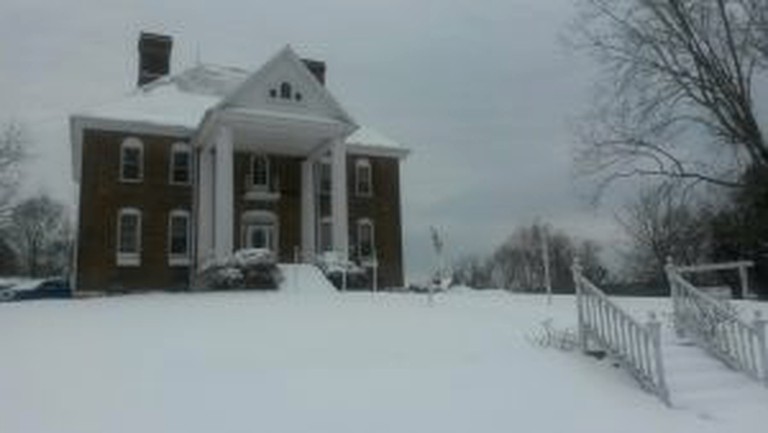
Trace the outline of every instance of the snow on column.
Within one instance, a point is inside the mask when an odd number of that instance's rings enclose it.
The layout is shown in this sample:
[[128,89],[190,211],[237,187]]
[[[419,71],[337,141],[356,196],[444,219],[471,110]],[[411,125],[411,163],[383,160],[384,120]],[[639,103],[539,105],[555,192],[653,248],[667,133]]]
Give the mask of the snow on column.
[[217,132],[215,140],[216,151],[215,164],[215,253],[216,259],[222,259],[233,252],[233,236],[234,184],[233,161],[233,140],[231,128],[221,127]]
[[314,177],[314,160],[309,158],[302,162],[302,190],[301,194],[302,198],[301,212],[302,230],[302,243],[303,261],[307,261],[312,259],[316,250],[315,247],[315,227],[316,221],[315,217],[316,213]]
[[331,148],[332,158],[332,177],[331,207],[333,226],[333,248],[347,259],[348,253],[348,225],[347,180],[346,147],[345,143],[341,140],[335,140]]
[[197,253],[198,266],[200,266],[213,256],[214,238],[213,233],[214,213],[214,158],[210,147],[203,147],[199,153],[198,172],[197,207],[197,225],[196,229]]

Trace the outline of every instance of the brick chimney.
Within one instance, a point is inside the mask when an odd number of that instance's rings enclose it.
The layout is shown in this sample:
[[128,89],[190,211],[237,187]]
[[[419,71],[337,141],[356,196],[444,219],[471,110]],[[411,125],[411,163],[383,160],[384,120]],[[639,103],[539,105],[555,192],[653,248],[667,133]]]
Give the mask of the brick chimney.
[[170,36],[145,32],[141,32],[138,45],[139,55],[139,63],[138,86],[142,86],[168,74],[170,70],[170,58],[172,46],[172,39]]
[[302,59],[303,63],[321,84],[325,85],[326,64],[321,61],[309,59]]

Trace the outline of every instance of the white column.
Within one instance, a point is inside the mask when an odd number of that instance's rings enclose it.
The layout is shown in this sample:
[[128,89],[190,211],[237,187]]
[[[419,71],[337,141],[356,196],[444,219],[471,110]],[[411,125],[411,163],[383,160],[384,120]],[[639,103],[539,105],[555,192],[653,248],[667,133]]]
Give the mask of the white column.
[[315,239],[316,215],[315,192],[314,159],[308,158],[302,162],[302,172],[301,197],[302,201],[301,210],[302,236],[302,261],[305,262],[312,259],[316,252]]
[[197,244],[196,246],[198,270],[207,261],[213,257],[213,249],[214,197],[214,158],[210,147],[203,147],[200,151],[198,159],[198,171],[197,175],[198,183],[196,203],[197,201],[196,230],[195,237]]
[[331,210],[333,229],[332,237],[334,250],[342,254],[344,258],[348,258],[348,215],[347,182],[346,145],[342,140],[336,140],[331,149],[332,158],[331,193]]
[[234,202],[233,144],[232,130],[227,127],[221,127],[217,132],[215,140],[216,151],[215,162],[215,225],[214,250],[217,259],[222,259],[233,252]]

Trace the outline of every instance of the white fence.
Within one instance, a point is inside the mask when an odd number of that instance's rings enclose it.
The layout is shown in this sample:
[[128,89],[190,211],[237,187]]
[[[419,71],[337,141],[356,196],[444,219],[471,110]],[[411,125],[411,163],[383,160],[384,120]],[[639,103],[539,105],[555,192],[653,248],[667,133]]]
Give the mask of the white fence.
[[604,293],[584,276],[577,260],[572,269],[577,296],[579,341],[583,351],[588,352],[590,340],[604,350],[634,376],[641,386],[658,396],[665,404],[670,405],[669,392],[666,383],[661,351],[660,323],[652,312],[648,324],[640,323],[608,298]]
[[734,369],[740,371],[757,380],[761,380],[768,387],[768,353],[766,349],[766,321],[762,319],[760,312],[756,310],[754,319],[751,323],[741,318],[735,308],[727,301],[717,299],[697,288],[682,276],[682,272],[704,272],[716,270],[738,270],[742,281],[742,290],[746,291],[745,268],[752,265],[748,262],[737,262],[714,265],[676,267],[670,261],[665,268],[670,286],[673,303],[675,329],[679,336],[687,336],[712,355]]

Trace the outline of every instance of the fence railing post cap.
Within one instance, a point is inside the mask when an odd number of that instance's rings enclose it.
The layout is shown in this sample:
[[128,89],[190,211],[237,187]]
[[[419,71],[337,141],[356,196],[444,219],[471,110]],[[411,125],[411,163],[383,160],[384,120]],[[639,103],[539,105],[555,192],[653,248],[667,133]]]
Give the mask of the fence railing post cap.
[[674,267],[674,262],[670,254],[667,256],[666,257],[666,262],[665,267],[669,269],[670,268]]
[[577,269],[581,269],[581,264],[580,260],[578,256],[577,256],[573,258],[572,264],[572,268]]

